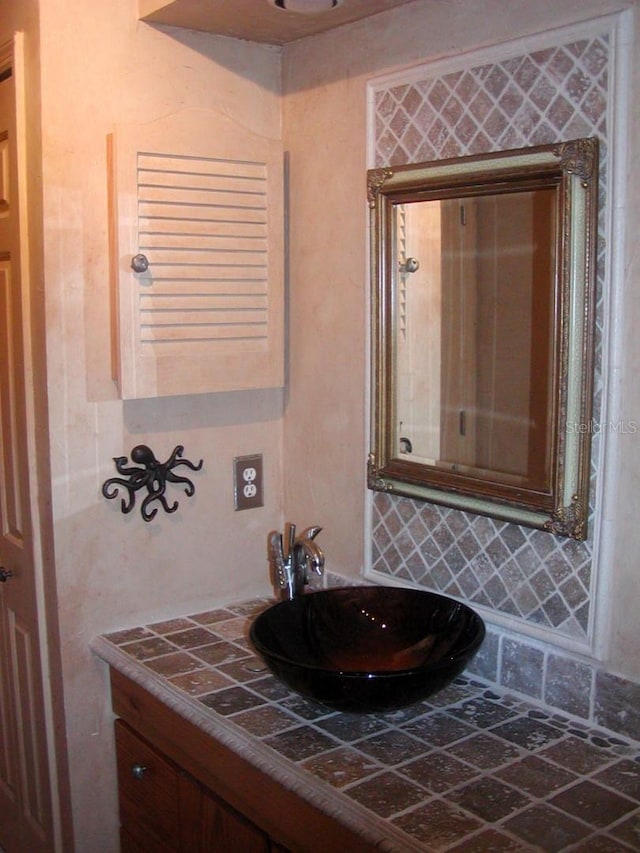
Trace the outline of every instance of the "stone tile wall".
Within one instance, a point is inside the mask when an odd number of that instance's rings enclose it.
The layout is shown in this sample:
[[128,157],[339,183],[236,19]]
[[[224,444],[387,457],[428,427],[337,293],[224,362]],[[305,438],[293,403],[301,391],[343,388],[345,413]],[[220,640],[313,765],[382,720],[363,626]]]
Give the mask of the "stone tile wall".
[[596,362],[590,539],[579,543],[532,529],[410,499],[375,493],[372,503],[372,569],[378,573],[465,599],[538,631],[548,629],[557,638],[567,638],[588,648],[593,616],[592,600],[593,516],[600,455],[599,424],[602,386],[601,367],[605,243],[604,226],[607,202],[608,114],[610,55],[607,31],[556,43],[560,36],[550,34],[538,49],[520,53],[506,45],[504,55],[515,52],[509,59],[487,62],[460,59],[460,67],[438,74],[429,66],[412,70],[403,83],[396,74],[392,83],[373,84],[375,166],[403,164],[567,140],[587,136],[598,136],[601,151],[597,294]]
[[504,59],[487,62],[461,58],[458,67],[434,65],[408,71],[404,82],[397,73],[391,82],[373,81],[372,118],[376,166],[395,165],[560,141],[583,136],[598,136],[601,151],[597,285],[596,356],[589,539],[581,543],[500,521],[409,499],[374,492],[371,513],[371,566],[377,579],[385,577],[459,597],[496,615],[496,624],[490,624],[486,640],[469,671],[548,707],[633,738],[640,736],[640,686],[607,671],[589,658],[594,616],[593,548],[596,487],[600,470],[601,432],[603,294],[605,290],[605,221],[609,195],[609,105],[612,101],[612,54],[608,29],[597,32],[590,24],[582,36],[549,33],[537,48],[519,52],[515,46],[504,46]]
[[640,685],[607,671],[595,663],[558,652],[548,644],[535,645],[525,637],[510,636],[501,630],[488,626],[487,636],[479,652],[470,665],[468,671],[500,687],[527,697],[541,706],[561,712],[591,725],[603,727],[618,734],[640,740]]

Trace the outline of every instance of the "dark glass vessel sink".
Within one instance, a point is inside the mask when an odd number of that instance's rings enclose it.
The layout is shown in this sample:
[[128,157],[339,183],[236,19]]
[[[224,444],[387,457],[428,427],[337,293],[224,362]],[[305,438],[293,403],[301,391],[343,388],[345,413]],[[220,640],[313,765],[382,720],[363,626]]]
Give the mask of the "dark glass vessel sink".
[[399,708],[424,698],[443,688],[463,670],[484,639],[484,621],[468,606],[445,596],[425,591],[381,586],[365,586],[324,590],[279,603],[261,613],[252,624],[249,638],[274,675],[300,694],[342,711],[371,712]]

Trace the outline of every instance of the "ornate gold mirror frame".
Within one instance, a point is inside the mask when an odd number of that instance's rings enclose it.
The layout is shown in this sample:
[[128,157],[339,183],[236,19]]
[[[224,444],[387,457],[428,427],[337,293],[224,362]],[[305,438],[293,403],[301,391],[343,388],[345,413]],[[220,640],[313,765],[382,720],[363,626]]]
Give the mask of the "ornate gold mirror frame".
[[[456,159],[369,170],[368,193],[371,222],[372,321],[372,447],[368,462],[368,488],[397,494],[502,519],[578,539],[586,538],[589,490],[593,345],[598,146],[596,139],[581,139],[568,142]],[[549,348],[546,408],[545,474],[542,479],[513,478],[468,465],[415,460],[407,453],[398,419],[398,331],[401,321],[398,294],[401,272],[407,273],[406,261],[399,252],[397,224],[400,209],[419,201],[496,197],[509,193],[534,192],[542,187],[553,192],[549,255],[552,259],[549,277]]]

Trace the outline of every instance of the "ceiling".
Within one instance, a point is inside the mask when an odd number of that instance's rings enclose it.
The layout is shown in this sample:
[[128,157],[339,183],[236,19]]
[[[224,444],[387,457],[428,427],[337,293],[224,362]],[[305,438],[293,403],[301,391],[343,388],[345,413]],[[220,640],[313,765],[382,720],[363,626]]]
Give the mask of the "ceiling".
[[404,5],[415,0],[345,0],[333,10],[320,14],[299,14],[277,8],[268,0],[138,0],[139,18],[147,23],[176,26],[259,42],[282,44],[312,35]]

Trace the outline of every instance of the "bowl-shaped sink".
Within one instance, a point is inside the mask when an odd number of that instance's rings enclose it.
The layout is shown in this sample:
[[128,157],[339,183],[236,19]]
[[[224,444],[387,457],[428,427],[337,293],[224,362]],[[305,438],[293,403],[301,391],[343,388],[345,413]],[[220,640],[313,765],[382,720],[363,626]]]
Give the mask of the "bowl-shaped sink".
[[368,586],[324,590],[279,603],[261,613],[252,624],[249,638],[274,675],[300,694],[342,711],[383,711],[408,705],[441,689],[463,670],[484,639],[484,621],[468,606],[440,594],[396,587]]

